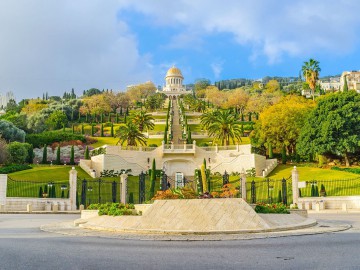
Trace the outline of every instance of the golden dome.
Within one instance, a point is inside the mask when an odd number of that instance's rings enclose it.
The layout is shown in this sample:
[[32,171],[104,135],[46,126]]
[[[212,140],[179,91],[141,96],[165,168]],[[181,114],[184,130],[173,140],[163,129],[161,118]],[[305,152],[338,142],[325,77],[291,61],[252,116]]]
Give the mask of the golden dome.
[[183,76],[180,69],[174,66],[172,67],[167,71],[166,78],[169,77],[181,77],[183,80]]

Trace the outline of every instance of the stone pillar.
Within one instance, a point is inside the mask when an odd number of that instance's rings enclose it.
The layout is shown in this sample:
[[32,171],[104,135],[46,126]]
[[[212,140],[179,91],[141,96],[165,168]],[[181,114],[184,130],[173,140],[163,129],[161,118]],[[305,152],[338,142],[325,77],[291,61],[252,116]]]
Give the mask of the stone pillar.
[[298,204],[299,192],[298,184],[299,178],[299,173],[296,167],[295,165],[292,171],[292,188],[293,200],[293,204]]
[[246,173],[241,173],[241,198],[245,201],[247,201],[246,183],[247,179],[246,178]]
[[0,209],[5,209],[6,202],[7,184],[7,175],[5,174],[0,174]]
[[69,193],[70,207],[72,211],[75,211],[76,209],[76,203],[77,185],[77,172],[74,167],[73,166],[69,173],[69,187],[70,185]]
[[119,177],[121,178],[120,185],[120,202],[124,204],[128,203],[127,202],[127,184],[128,176],[127,174],[123,174]]

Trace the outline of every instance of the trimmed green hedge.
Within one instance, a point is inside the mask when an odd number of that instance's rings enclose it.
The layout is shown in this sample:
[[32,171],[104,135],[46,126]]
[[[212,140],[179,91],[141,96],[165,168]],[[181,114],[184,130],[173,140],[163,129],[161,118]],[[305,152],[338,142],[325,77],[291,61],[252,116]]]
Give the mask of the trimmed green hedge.
[[108,203],[104,204],[90,204],[88,208],[86,209],[91,210],[99,210],[99,215],[119,216],[124,215],[136,215],[133,211],[135,208],[133,204],[125,204],[125,205],[121,203]]
[[28,165],[11,165],[4,167],[0,168],[0,174],[9,174],[14,172],[21,171],[25,170],[32,169],[32,167]]
[[52,143],[59,142],[77,140],[84,142],[86,141],[84,135],[68,133],[66,132],[48,131],[50,132],[45,132],[37,134],[28,134],[26,137],[25,141],[30,144],[32,144],[34,148],[38,148],[42,147],[46,144],[47,145],[51,145]]
[[331,166],[331,170],[343,171],[352,173],[356,174],[360,174],[360,168],[340,168],[336,166],[332,167]]
[[291,213],[289,211],[284,204],[280,203],[268,204],[260,203],[255,206],[255,212],[258,213],[270,213],[283,214],[287,214]]

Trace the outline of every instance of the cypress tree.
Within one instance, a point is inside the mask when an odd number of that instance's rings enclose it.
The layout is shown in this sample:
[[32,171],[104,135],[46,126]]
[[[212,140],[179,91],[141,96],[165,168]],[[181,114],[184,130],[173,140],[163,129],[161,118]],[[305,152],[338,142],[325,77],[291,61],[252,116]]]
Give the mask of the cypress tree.
[[114,126],[112,122],[111,125],[111,137],[114,137]]
[[85,133],[84,129],[84,125],[82,123],[81,130],[81,134],[84,135]]
[[62,199],[65,198],[64,190],[62,190],[61,193],[61,197]]
[[86,113],[86,115],[85,122],[88,123],[89,121],[89,113]]
[[317,184],[315,187],[315,197],[319,197],[319,190]]
[[65,132],[65,124],[63,124],[63,132]]
[[48,191],[48,198],[53,198],[52,195],[53,197],[52,186],[49,186]]
[[45,143],[43,150],[42,164],[47,164],[47,146]]
[[120,114],[122,117],[123,113],[123,110],[121,106],[120,110]]
[[344,77],[344,81],[343,92],[348,92],[348,88],[347,79],[345,75]]
[[56,155],[56,159],[55,164],[60,165],[61,164],[60,153],[61,153],[60,149],[60,145],[58,145]]
[[70,158],[70,165],[75,165],[74,156],[74,146],[71,147]]
[[250,111],[248,114],[248,121],[251,122],[252,120],[252,114]]
[[92,122],[91,127],[91,135],[93,138],[95,131],[94,125]]
[[151,181],[150,192],[150,198],[151,200],[154,196],[155,192],[156,174],[156,163],[155,159],[153,159],[152,168],[150,177]]
[[282,203],[282,195],[281,190],[279,190],[278,195],[278,201],[276,202],[281,203]]
[[282,157],[282,164],[286,164],[287,160],[286,154],[286,150],[285,145],[283,145],[281,153]]
[[273,150],[272,145],[270,142],[268,148],[269,146],[269,159],[272,159],[273,157]]
[[126,114],[128,117],[129,113],[129,110],[127,106],[126,110]]
[[72,128],[72,132],[74,135],[75,131],[75,127],[73,123]]
[[42,186],[40,186],[39,191],[38,197],[41,198],[43,197],[43,190]]
[[100,122],[103,123],[104,119],[104,115],[105,114],[101,113]]
[[315,195],[315,188],[313,184],[311,184],[311,197],[314,197]]
[[101,126],[101,135],[99,136],[104,137],[104,127],[102,123]]
[[125,113],[124,118],[124,122],[126,125],[127,121],[127,117]]
[[111,122],[111,113],[109,112],[108,118],[108,122]]
[[48,186],[46,184],[44,187],[44,193],[48,195]]
[[119,115],[120,114],[116,113],[116,118],[115,122],[118,123],[119,121]]
[[52,187],[52,198],[56,198],[56,187],[54,184]]
[[33,146],[32,143],[28,149],[28,154],[27,161],[30,165],[31,164],[33,163],[34,155]]
[[245,115],[241,114],[241,121],[244,122],[244,116]]
[[90,157],[89,150],[88,146],[86,146],[85,153],[85,158],[86,160],[90,160]]

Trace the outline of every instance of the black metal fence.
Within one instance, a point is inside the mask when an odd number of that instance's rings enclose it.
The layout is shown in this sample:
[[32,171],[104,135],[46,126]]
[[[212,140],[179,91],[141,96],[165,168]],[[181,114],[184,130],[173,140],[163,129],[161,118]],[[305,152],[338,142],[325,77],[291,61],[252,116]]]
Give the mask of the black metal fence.
[[256,203],[260,202],[269,203],[276,203],[280,202],[285,204],[292,203],[292,185],[291,178],[278,180],[267,178],[261,181],[252,181],[246,183],[247,196],[247,200],[251,203]]
[[7,187],[7,197],[17,197],[40,198],[68,198],[69,194],[69,180],[57,181],[46,181],[48,182],[42,181],[43,182],[28,180],[15,180],[8,176]]

